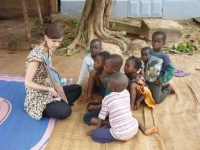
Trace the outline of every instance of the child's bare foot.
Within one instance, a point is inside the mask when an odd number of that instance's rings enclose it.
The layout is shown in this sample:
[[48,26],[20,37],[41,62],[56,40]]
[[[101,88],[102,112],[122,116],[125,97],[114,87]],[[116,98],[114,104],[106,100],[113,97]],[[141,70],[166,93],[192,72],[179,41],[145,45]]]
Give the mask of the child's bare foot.
[[157,133],[159,130],[157,126],[155,126],[151,128],[146,130],[144,133],[145,135],[149,135],[155,133]]
[[168,88],[169,88],[171,93],[175,93],[175,90],[171,84],[169,84]]
[[162,90],[168,87],[169,86],[169,82],[168,84],[166,84],[162,86]]
[[91,136],[92,134],[92,130],[88,131],[86,133],[87,136]]

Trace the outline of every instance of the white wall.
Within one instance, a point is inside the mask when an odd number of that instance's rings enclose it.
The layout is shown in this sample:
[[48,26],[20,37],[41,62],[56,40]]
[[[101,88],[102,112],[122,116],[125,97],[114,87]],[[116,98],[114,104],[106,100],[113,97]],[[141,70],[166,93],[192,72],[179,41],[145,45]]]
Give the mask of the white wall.
[[[200,0],[114,0],[113,5],[111,9],[111,18],[115,18],[140,17],[161,17],[165,19],[185,19],[197,17],[200,17]],[[85,0],[61,0],[61,14],[69,17],[76,18],[80,18],[85,2]]]

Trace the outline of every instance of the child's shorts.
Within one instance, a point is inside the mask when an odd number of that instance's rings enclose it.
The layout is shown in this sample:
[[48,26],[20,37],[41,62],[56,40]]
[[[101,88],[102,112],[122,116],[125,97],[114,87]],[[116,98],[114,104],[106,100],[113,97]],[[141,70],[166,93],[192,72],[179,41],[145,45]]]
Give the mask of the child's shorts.
[[103,96],[104,98],[105,94],[105,89],[102,82],[101,81],[99,86],[96,85],[96,83],[94,83],[93,90],[94,92]]

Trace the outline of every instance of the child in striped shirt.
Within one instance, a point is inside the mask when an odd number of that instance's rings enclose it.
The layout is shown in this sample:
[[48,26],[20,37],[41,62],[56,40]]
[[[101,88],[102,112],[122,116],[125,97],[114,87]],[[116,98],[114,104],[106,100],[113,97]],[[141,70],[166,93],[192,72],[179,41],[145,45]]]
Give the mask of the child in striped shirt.
[[[109,76],[109,78],[108,87],[112,92],[103,99],[102,103],[102,107],[98,117],[98,121],[97,128],[91,131],[88,131],[86,134],[91,137],[93,141],[101,143],[105,143],[110,142],[116,140],[126,141],[130,139],[137,134],[138,130],[138,127],[142,130],[145,135],[147,135],[158,132],[158,128],[155,126],[149,129],[146,129],[136,118],[132,116],[132,113],[130,107],[130,95],[128,91],[126,89],[128,85],[128,81],[127,77],[123,74],[119,73],[115,73]],[[103,121],[108,115],[109,117],[109,121],[110,125],[107,125],[102,127],[103,123]]]

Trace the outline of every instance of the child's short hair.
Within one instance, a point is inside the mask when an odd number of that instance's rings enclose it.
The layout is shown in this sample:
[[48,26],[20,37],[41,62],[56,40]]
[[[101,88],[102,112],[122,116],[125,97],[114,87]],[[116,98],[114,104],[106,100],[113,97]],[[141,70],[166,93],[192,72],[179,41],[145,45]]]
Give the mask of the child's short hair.
[[57,24],[56,23],[52,23],[48,25],[45,31],[45,34],[48,38],[53,39],[59,39],[63,37],[64,35],[62,28]]
[[123,63],[123,60],[121,56],[117,54],[112,54],[106,59],[108,59],[112,60],[113,64],[111,64],[115,67],[117,67],[117,70],[121,70],[120,69]]
[[166,37],[166,33],[163,31],[155,31],[152,35],[152,39],[153,41],[153,37],[157,35],[162,35],[163,36],[163,40],[165,43]]
[[97,42],[99,43],[100,47],[102,47],[102,43],[101,40],[97,39],[93,39],[90,43],[91,44]]
[[133,57],[129,57],[128,59],[134,61],[135,65],[135,67],[137,70],[141,69],[142,65],[142,63],[140,59],[138,57],[132,56]]
[[122,91],[127,88],[128,84],[128,80],[127,76],[121,73],[114,73],[110,75],[109,78],[109,82],[112,82],[116,88],[118,88],[119,91]]
[[146,50],[150,50],[152,49],[148,46],[149,47],[143,47],[141,50],[141,52]]
[[101,51],[103,52],[100,52],[96,55],[99,56],[105,61],[105,59],[109,58],[110,54],[110,53],[106,51]]

